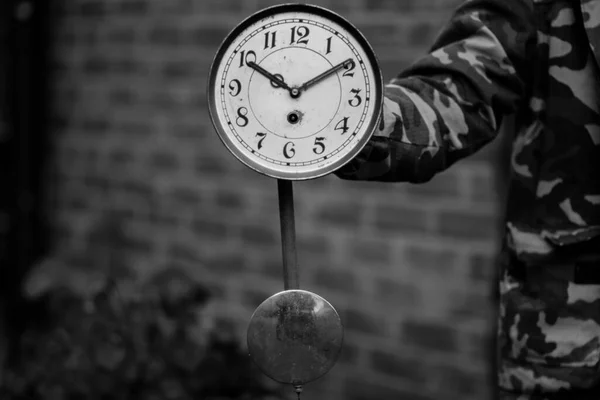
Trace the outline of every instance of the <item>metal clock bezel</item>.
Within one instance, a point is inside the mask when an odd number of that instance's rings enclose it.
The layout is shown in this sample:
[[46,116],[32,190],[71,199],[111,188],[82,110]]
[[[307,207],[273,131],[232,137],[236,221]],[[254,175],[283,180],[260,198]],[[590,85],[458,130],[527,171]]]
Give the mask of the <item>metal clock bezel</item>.
[[[269,7],[254,13],[238,24],[226,37],[222,42],[211,64],[208,81],[207,91],[210,119],[220,139],[227,149],[242,163],[253,170],[264,175],[274,178],[288,180],[306,180],[319,178],[334,172],[350,161],[365,147],[381,120],[384,97],[384,90],[383,77],[378,59],[372,47],[363,34],[348,20],[335,12],[320,6],[310,4],[288,3]],[[281,171],[270,167],[263,163],[257,162],[246,152],[240,150],[233,142],[227,129],[221,122],[217,114],[218,105],[215,95],[215,91],[219,77],[216,73],[226,52],[230,46],[247,27],[270,16],[286,12],[301,12],[316,15],[329,20],[339,25],[351,35],[363,49],[370,63],[375,80],[373,84],[374,92],[372,99],[374,106],[373,114],[367,126],[367,133],[361,136],[352,149],[347,151],[345,155],[334,162],[309,172]]]

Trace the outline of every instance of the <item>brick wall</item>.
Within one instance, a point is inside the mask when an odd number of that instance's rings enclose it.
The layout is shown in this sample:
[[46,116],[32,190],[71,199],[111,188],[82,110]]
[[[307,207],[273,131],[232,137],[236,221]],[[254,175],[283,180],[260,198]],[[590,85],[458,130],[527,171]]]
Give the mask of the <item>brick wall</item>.
[[[245,168],[228,153],[218,139],[208,118],[205,90],[209,65],[222,38],[246,15],[276,2],[264,0],[82,0],[55,2],[56,25],[53,64],[53,161],[49,171],[55,232],[54,252],[90,245],[87,232],[108,213],[117,212],[123,220],[125,240],[119,250],[140,277],[164,268],[179,267],[206,283],[216,296],[211,312],[226,315],[238,322],[238,334],[243,335],[253,309],[266,297],[282,289],[276,183]],[[489,149],[423,185],[354,183],[330,177],[295,184],[301,287],[323,295],[340,311],[346,330],[344,357],[326,377],[306,387],[304,398],[337,400],[440,399],[488,399],[487,371],[488,339],[492,314],[490,291],[497,237],[499,197],[490,160],[496,152]],[[386,80],[426,50],[458,0],[323,0],[314,2],[345,15],[363,31],[379,55]]]

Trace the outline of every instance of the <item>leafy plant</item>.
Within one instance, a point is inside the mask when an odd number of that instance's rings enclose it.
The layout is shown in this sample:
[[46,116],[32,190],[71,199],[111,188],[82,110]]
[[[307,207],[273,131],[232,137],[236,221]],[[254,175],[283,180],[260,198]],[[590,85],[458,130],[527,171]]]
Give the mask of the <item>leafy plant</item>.
[[267,385],[234,338],[218,330],[204,331],[202,325],[201,309],[208,299],[207,293],[199,286],[192,287],[182,294],[171,292],[157,281],[168,282],[163,277],[155,282],[154,289],[137,300],[123,300],[115,283],[110,281],[89,303],[65,288],[53,290],[44,296],[48,309],[51,325],[45,329],[31,329],[25,332],[19,343],[20,356],[18,362],[7,369],[0,398],[7,399],[172,399],[261,399],[277,395],[277,391]]
[[[89,271],[84,273],[86,277],[95,276],[93,290],[87,285],[65,283],[77,272],[65,267],[63,263],[58,263],[51,273],[55,283],[47,285],[35,301],[43,306],[45,324],[32,324],[25,331],[16,345],[18,357],[6,368],[0,394],[0,399],[65,400],[131,400],[251,400],[280,398],[280,391],[258,372],[230,329],[227,320],[210,321],[203,312],[210,299],[209,292],[200,284],[194,281],[181,269],[174,267],[162,269],[143,283],[125,274],[102,268],[103,273],[94,275]],[[104,231],[115,233],[114,226]],[[109,264],[114,267],[114,259]]]

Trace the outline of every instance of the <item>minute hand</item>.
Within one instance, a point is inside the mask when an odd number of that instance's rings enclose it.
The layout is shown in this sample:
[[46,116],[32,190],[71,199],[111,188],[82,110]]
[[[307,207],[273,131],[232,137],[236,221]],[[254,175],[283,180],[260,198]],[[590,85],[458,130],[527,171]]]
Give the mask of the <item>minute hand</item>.
[[301,85],[299,89],[303,91],[332,74],[343,68],[352,61],[352,59],[348,59],[334,66],[328,70],[315,77]]

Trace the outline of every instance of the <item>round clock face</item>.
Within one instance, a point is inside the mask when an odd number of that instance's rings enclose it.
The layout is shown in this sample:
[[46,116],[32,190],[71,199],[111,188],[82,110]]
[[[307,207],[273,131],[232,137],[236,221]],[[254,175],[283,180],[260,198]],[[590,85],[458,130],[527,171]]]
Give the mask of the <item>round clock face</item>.
[[250,168],[274,178],[293,180],[316,178],[331,173],[351,160],[366,144],[379,121],[383,99],[383,82],[376,56],[366,40],[356,28],[339,15],[320,7],[302,4],[286,4],[262,10],[246,19],[231,32],[221,46],[211,67],[208,89],[210,115],[219,136],[230,152]]

